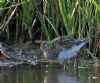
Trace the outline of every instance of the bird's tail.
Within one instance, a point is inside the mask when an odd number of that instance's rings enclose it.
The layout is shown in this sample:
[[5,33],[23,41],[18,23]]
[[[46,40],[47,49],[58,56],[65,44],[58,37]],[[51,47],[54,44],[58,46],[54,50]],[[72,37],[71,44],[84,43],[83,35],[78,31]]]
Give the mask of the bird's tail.
[[85,43],[83,44],[89,43],[90,44],[92,40],[89,38],[83,38],[85,39],[80,39],[75,41],[77,45],[78,44]]

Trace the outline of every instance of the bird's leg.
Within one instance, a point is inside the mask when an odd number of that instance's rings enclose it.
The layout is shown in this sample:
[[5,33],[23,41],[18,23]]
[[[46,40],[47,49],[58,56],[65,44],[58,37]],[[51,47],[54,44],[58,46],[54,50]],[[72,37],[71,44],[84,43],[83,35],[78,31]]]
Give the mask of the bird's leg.
[[76,70],[78,70],[79,63],[78,59],[79,61],[78,57],[79,58],[78,56],[74,58],[74,62],[73,67],[76,67]]
[[68,61],[68,66],[71,66],[71,63],[69,58]]
[[79,60],[78,62],[79,58],[78,55],[77,57],[75,57],[74,67],[75,67],[77,77],[79,74]]
[[71,65],[71,60],[69,59],[65,61],[65,65],[66,67],[70,67]]
[[70,60],[64,60],[63,65],[64,69],[65,69],[70,66]]
[[75,62],[74,66],[78,67],[80,64],[80,67],[83,63],[84,65],[84,59],[83,59],[81,55],[80,57],[81,54],[79,52],[75,58]]
[[65,59],[64,63],[63,67],[64,65],[64,69],[68,68],[67,67],[67,61]]

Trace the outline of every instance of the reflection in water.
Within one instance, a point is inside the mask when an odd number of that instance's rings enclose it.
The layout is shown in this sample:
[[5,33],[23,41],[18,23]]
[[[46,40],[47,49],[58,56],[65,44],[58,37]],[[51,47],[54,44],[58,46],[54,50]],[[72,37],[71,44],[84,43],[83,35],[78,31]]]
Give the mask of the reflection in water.
[[63,71],[65,70],[60,71],[62,70],[58,71],[56,69],[55,73],[53,73],[49,72],[46,76],[44,80],[45,80],[44,83],[80,83],[78,79],[76,78],[78,77],[72,76],[72,77],[69,75],[65,75],[67,74]]
[[40,70],[35,70],[34,68],[22,67],[24,68],[19,68],[8,70],[1,70],[0,77],[0,83],[43,83],[44,79],[44,71]]
[[[0,70],[0,83],[100,83],[100,79],[88,79],[89,76],[97,75],[95,74],[98,73],[97,69],[94,68],[80,69],[79,74],[79,78],[77,78],[77,76],[76,72],[72,70],[73,71],[69,70],[65,70],[56,68],[57,69],[53,68],[45,69],[39,68],[39,69],[28,67],[18,67],[20,68],[16,68],[5,70]],[[46,72],[47,71],[49,72]]]
[[59,83],[67,83],[65,82],[70,83],[80,83],[78,79],[76,78],[78,77],[72,77],[64,75],[59,75]]

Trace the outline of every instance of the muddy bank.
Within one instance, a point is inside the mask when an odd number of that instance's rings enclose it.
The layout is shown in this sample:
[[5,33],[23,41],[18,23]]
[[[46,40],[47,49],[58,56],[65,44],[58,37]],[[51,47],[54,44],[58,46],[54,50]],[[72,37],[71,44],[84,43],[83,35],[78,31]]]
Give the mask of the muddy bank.
[[1,51],[0,58],[0,66],[6,66],[7,65],[8,66],[13,64],[14,65],[23,63],[27,63],[30,64],[35,65],[40,61],[41,55],[41,50],[40,52],[39,47],[34,45],[30,42],[23,44],[22,45],[18,43],[10,44],[9,45],[2,42],[0,42],[0,53]]

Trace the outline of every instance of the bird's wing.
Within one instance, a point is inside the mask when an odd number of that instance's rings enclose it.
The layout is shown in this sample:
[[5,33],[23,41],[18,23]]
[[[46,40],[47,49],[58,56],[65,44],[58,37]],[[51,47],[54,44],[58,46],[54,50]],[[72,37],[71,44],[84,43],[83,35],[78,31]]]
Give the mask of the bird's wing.
[[67,49],[73,46],[74,42],[75,43],[73,39],[69,37],[65,36],[60,36],[62,37],[59,37],[51,41],[52,43],[57,44],[56,46],[60,45],[58,46],[61,48],[66,48]]

